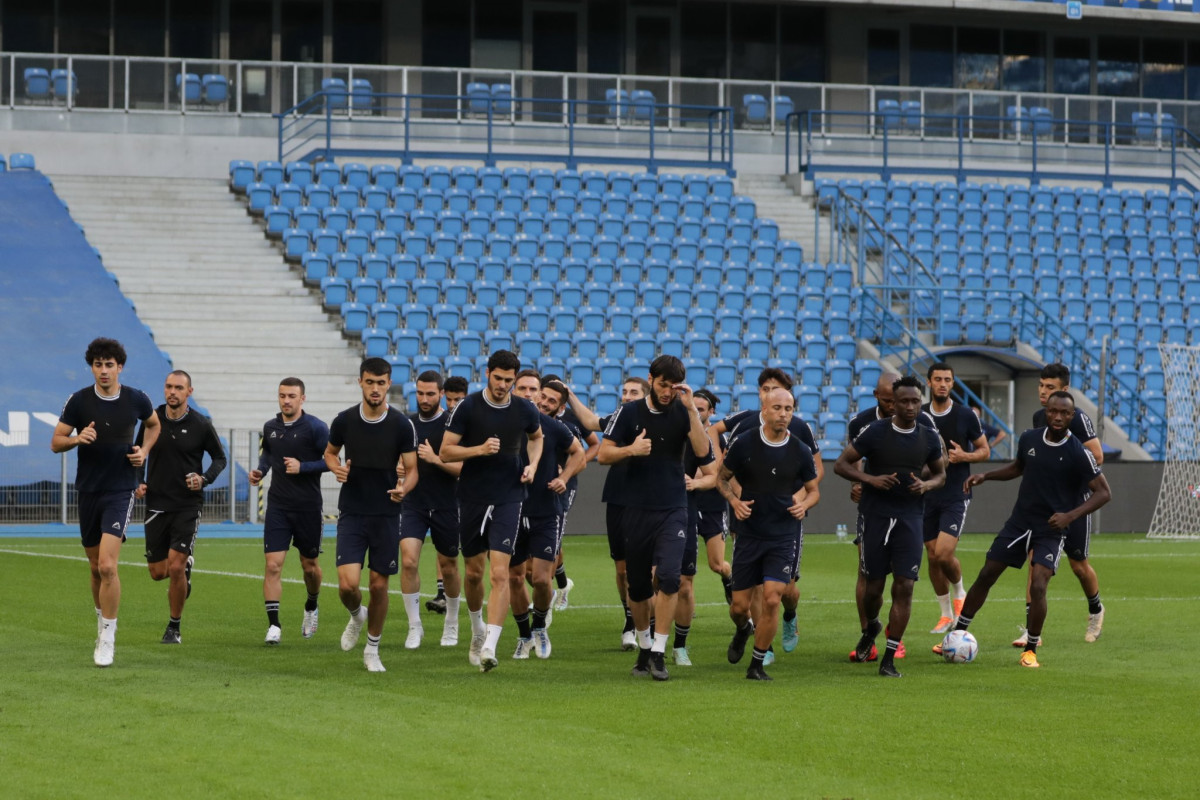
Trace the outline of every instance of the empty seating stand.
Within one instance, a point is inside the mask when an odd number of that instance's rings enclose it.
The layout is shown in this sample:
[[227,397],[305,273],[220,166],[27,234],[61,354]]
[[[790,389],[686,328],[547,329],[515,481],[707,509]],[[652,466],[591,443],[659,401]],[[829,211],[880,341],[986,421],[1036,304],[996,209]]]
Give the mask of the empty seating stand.
[[177,73],[174,80],[176,95],[182,103],[189,104],[202,102],[202,82],[200,76],[194,73]]

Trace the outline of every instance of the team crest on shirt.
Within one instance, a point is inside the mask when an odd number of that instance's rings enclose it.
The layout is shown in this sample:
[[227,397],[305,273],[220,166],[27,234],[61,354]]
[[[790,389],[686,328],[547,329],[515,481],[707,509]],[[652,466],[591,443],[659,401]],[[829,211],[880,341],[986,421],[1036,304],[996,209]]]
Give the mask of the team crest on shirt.
[[1036,449],[1034,448],[1030,448],[1027,454],[1027,455],[1032,456],[1036,456]]
[[682,529],[677,532],[677,538],[685,538],[685,533]]

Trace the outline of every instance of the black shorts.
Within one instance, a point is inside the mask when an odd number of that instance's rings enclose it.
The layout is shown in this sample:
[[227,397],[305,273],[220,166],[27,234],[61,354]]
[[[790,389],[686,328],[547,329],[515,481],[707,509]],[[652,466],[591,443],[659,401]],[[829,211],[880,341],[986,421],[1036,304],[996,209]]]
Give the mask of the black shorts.
[[1056,572],[1063,546],[1064,536],[1062,532],[1048,529],[1039,531],[1023,530],[1008,521],[995,538],[986,555],[987,560],[993,560],[1018,569],[1024,566],[1032,550],[1034,562],[1051,570],[1052,574]]
[[970,499],[964,498],[959,500],[953,500],[934,503],[926,502],[924,514],[924,541],[929,542],[937,539],[940,533],[944,532],[956,538],[961,536]]
[[610,558],[614,561],[625,561],[625,539],[621,521],[625,507],[609,503],[606,507],[606,528],[610,554]]
[[480,505],[459,502],[459,541],[464,558],[468,558],[490,551],[505,553],[511,557],[515,552],[520,531],[520,514],[522,503],[518,502],[496,505]]
[[459,551],[459,530],[457,509],[411,509],[404,506],[400,519],[400,536],[402,540],[410,538],[423,540],[428,532],[438,554],[448,558],[455,558]]
[[856,520],[855,536],[852,542],[856,545],[861,546],[863,540],[864,522],[863,514],[860,511],[857,515]]
[[681,568],[681,576],[693,576],[697,575],[699,513],[694,507],[688,506],[688,524]]
[[626,533],[626,557],[629,599],[633,601],[648,601],[654,594],[653,578],[657,578],[659,589],[666,594],[678,593],[684,552],[687,538],[687,507],[668,509],[646,509],[625,507],[620,526]]
[[922,536],[923,521],[921,516],[900,517],[888,517],[871,513],[862,513],[863,539],[860,554],[860,572],[869,580],[883,580],[889,573],[898,578],[917,580],[924,551]]
[[337,521],[336,562],[338,567],[355,563],[367,566],[371,571],[384,575],[393,575],[399,572],[399,515],[354,515],[342,513]]
[[102,535],[112,535],[120,538],[122,542],[126,540],[126,532],[133,510],[135,499],[133,489],[113,492],[78,492],[79,524],[82,544],[86,549],[100,545]]
[[738,538],[733,550],[731,581],[734,592],[751,589],[767,581],[775,581],[786,584],[793,580],[795,565],[798,561],[798,540],[793,537],[777,539],[763,539],[743,535]]
[[200,509],[177,511],[157,511],[148,509],[145,524],[145,557],[148,563],[156,563],[168,559],[168,550],[174,550],[189,555],[193,553],[201,515]]
[[[1074,521],[1069,527],[1064,540],[1063,549],[1069,560],[1076,561],[1085,561],[1089,557],[1091,526],[1091,515],[1086,515]],[[1084,498],[1091,497],[1089,492]]]
[[268,504],[264,519],[264,553],[285,552],[293,545],[304,558],[316,559],[321,551],[321,542],[323,531],[322,509],[316,506],[306,509],[286,509],[276,504]]
[[800,574],[800,568],[802,556],[803,542],[802,524],[797,531],[795,554],[795,558],[792,566],[791,575],[791,581],[798,581]]
[[521,528],[516,548],[510,560],[510,565],[522,564],[531,557],[550,562],[556,561],[561,544],[563,521],[563,515],[549,515],[537,517],[521,517]]
[[706,542],[717,536],[721,536],[724,540],[728,527],[729,513],[727,509],[719,512],[712,511],[708,512],[698,511],[698,520],[697,533]]

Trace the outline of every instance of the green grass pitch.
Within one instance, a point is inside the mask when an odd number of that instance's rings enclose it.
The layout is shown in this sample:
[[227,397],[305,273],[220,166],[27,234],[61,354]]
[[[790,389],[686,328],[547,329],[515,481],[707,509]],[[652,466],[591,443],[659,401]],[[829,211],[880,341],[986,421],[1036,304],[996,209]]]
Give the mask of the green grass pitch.
[[[901,681],[878,678],[874,666],[847,663],[858,630],[853,604],[855,549],[828,536],[809,536],[804,550],[799,648],[770,667],[774,683],[754,684],[724,658],[731,628],[717,579],[705,570],[697,579],[698,610],[689,644],[695,667],[674,668],[667,684],[631,678],[632,654],[619,652],[620,616],[604,537],[571,537],[566,542],[567,567],[575,585],[569,610],[554,615],[551,660],[512,661],[516,625],[506,625],[497,670],[483,675],[466,663],[467,635],[456,649],[439,648],[441,617],[423,612],[427,636],[420,651],[406,652],[404,610],[394,596],[381,651],[387,674],[367,674],[358,651],[343,654],[337,642],[346,617],[332,586],[323,591],[321,628],[311,641],[299,636],[303,595],[295,553],[285,568],[283,644],[267,649],[261,597],[261,543],[251,540],[201,540],[180,648],[158,644],[167,616],[165,585],[149,581],[135,539],[122,550],[123,598],[114,667],[102,671],[91,664],[94,620],[81,548],[71,539],[0,539],[0,794],[13,798],[180,797],[753,797],[880,798],[1048,796],[1058,798],[1195,797],[1200,755],[1200,691],[1196,666],[1200,659],[1200,543],[1110,535],[1093,540],[1093,557],[1108,610],[1104,634],[1096,644],[1083,643],[1087,605],[1066,564],[1050,586],[1050,610],[1039,670],[1021,669],[1010,641],[1023,617],[1024,574],[1009,570],[972,626],[982,649],[972,665],[947,665],[929,653],[937,607],[925,576],[919,581]],[[990,536],[965,537],[959,551],[968,585],[979,569]],[[426,547],[425,592],[432,589],[432,548]],[[325,581],[335,583],[331,554],[327,551]]]

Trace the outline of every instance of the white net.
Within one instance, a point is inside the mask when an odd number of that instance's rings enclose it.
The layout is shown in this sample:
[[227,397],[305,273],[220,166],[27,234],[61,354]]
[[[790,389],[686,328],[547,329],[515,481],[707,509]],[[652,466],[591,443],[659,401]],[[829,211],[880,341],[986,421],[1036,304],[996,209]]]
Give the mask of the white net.
[[1166,439],[1162,483],[1148,534],[1152,538],[1200,538],[1200,421],[1200,347],[1160,344],[1166,392]]

